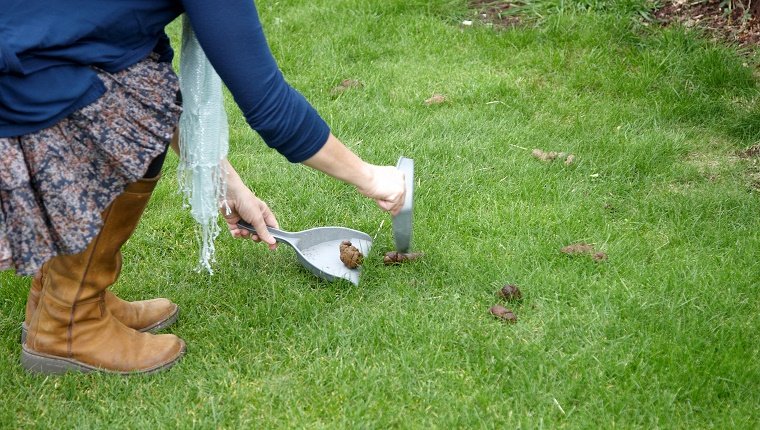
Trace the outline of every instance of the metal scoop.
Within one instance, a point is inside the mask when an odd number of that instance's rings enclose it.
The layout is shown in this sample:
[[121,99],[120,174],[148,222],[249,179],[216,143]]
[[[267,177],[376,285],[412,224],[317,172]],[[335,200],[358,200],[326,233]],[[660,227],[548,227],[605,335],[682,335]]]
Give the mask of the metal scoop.
[[[372,239],[367,233],[343,227],[320,227],[298,232],[290,232],[268,227],[269,233],[279,242],[285,243],[294,249],[301,265],[318,277],[331,282],[338,278],[347,280],[358,286],[360,272],[360,268],[350,269],[340,260],[340,243],[348,239],[364,256],[368,256],[372,245]],[[242,220],[237,223],[237,226],[250,232],[256,234],[254,227],[250,224]]]

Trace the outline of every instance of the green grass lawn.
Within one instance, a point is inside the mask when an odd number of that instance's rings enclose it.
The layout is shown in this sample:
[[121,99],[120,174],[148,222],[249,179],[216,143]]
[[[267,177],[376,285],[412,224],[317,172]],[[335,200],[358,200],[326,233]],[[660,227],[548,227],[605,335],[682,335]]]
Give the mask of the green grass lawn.
[[[393,248],[390,218],[348,186],[283,159],[260,142],[230,102],[231,160],[257,194],[270,204],[283,228],[293,230],[340,224],[377,236],[358,288],[345,282],[327,284],[302,269],[287,246],[270,253],[264,246],[220,235],[214,276],[196,272],[198,250],[192,222],[176,190],[176,156],[169,157],[163,179],[134,237],[124,248],[126,267],[113,291],[129,300],[165,295],[181,305],[180,321],[169,330],[188,342],[188,355],[171,371],[148,377],[73,375],[49,378],[25,374],[19,363],[19,332],[29,279],[1,273],[0,329],[0,427],[257,428],[755,428],[760,426],[760,208],[758,161],[737,156],[760,141],[760,97],[755,58],[707,41],[694,32],[645,26],[621,13],[552,9],[513,29],[495,29],[479,22],[463,27],[460,22],[473,16],[462,1],[264,0],[257,2],[271,46],[289,82],[310,100],[346,144],[371,163],[394,164],[401,154],[416,160],[414,249],[427,253],[422,261],[393,268],[382,265],[382,253]],[[510,305],[519,322],[509,326],[488,315],[504,283],[519,284],[525,299]],[[561,254],[562,246],[587,242],[610,257],[604,262]],[[545,163],[530,156],[533,148],[574,153],[575,164]],[[344,79],[357,79],[364,85],[336,95],[330,91]],[[443,104],[424,104],[434,93],[446,96]]]

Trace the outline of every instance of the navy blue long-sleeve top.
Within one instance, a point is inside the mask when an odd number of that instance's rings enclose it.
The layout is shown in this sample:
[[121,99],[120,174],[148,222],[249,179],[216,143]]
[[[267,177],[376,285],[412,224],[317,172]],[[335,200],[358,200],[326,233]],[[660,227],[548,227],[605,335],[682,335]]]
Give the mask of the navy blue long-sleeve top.
[[292,162],[304,161],[316,153],[325,143],[329,134],[329,127],[306,100],[285,81],[269,49],[253,0],[125,0],[109,1],[87,0],[0,0],[0,137],[18,136],[39,130],[54,124],[72,112],[95,101],[105,90],[93,67],[110,72],[120,71],[142,60],[152,52],[162,54],[162,61],[170,61],[173,55],[164,27],[182,13],[187,13],[197,37],[211,63],[230,91],[249,124],[266,142]]

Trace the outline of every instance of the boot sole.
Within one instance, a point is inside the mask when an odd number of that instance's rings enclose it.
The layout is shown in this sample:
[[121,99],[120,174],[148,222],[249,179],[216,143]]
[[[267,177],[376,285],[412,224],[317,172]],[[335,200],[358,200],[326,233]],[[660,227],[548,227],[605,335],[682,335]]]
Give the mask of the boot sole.
[[167,328],[172,325],[177,321],[179,312],[179,306],[176,306],[173,313],[163,320],[156,322],[154,325],[146,327],[137,331],[144,332],[154,333]]
[[79,373],[84,373],[97,372],[110,374],[127,375],[144,375],[156,373],[170,368],[176,364],[184,355],[186,351],[186,346],[183,341],[181,350],[177,357],[170,361],[145,370],[127,371],[117,371],[100,368],[83,363],[73,359],[58,357],[36,352],[28,349],[26,345],[22,345],[21,364],[28,372],[33,373],[51,375],[58,375],[70,372]]
[[[144,332],[155,333],[168,327],[172,325],[177,321],[179,312],[179,306],[177,306],[174,312],[165,319],[158,322],[151,326],[139,330],[137,331]],[[28,333],[28,328],[26,323],[22,321],[21,328],[21,338],[20,343],[23,344],[25,343]]]

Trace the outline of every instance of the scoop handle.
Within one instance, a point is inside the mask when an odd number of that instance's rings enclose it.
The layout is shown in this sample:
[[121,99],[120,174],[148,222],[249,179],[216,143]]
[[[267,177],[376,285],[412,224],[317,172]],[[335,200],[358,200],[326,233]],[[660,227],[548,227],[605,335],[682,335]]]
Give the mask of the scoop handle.
[[[268,232],[274,237],[277,242],[282,242],[294,247],[299,238],[297,234],[267,226]],[[241,220],[237,222],[237,226],[242,229],[249,231],[250,233],[257,234],[255,228],[249,223],[241,219]]]

